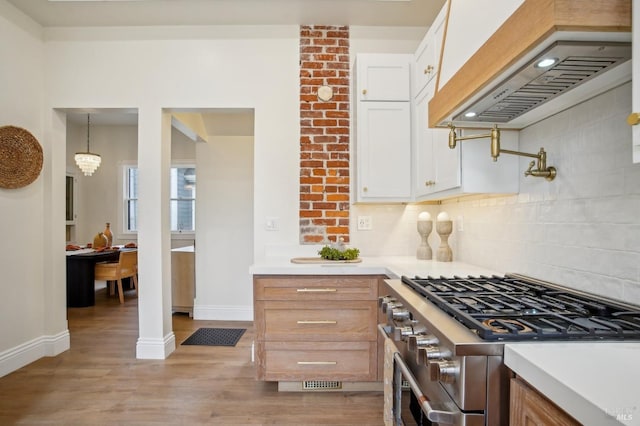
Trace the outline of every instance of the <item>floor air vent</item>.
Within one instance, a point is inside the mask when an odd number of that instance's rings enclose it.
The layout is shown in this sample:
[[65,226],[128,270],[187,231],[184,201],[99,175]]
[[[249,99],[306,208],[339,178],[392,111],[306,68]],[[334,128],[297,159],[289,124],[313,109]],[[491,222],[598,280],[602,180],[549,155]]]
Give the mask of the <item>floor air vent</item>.
[[330,389],[333,390],[342,389],[342,382],[338,381],[319,381],[303,381],[302,386],[304,390],[326,390]]

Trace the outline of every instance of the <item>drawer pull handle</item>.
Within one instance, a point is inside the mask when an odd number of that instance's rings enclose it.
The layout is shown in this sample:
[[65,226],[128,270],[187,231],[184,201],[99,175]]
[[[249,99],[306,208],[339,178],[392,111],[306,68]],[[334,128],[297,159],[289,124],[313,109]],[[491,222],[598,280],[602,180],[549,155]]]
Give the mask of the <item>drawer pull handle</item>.
[[304,288],[300,289],[301,288],[297,289],[297,292],[301,293],[324,292],[335,292],[338,290],[335,288]]
[[300,365],[335,365],[338,363],[335,361],[298,361],[297,364]]
[[298,323],[297,324],[307,325],[312,324],[337,324],[337,320],[300,320],[296,322]]

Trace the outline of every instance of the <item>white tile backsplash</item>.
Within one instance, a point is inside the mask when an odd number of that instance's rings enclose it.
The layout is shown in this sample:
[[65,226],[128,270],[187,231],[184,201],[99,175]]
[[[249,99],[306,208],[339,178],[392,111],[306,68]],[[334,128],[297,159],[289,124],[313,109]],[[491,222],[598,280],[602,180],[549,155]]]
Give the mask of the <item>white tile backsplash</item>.
[[[631,106],[631,87],[628,83],[520,131],[520,151],[536,153],[542,145],[548,153],[548,165],[558,168],[558,177],[551,183],[543,179],[522,176],[530,160],[523,158],[520,163],[520,193],[512,196],[446,201],[441,205],[352,205],[352,219],[359,214],[372,215],[374,231],[351,231],[351,242],[366,255],[414,255],[420,240],[416,230],[417,214],[426,210],[434,217],[441,211],[446,211],[454,220],[454,230],[450,240],[454,259],[503,272],[517,272],[586,291],[640,304],[640,164],[632,164],[631,131],[625,120]],[[435,253],[440,241],[434,229],[428,242]],[[464,221],[464,231],[458,232],[455,222],[460,215]]]

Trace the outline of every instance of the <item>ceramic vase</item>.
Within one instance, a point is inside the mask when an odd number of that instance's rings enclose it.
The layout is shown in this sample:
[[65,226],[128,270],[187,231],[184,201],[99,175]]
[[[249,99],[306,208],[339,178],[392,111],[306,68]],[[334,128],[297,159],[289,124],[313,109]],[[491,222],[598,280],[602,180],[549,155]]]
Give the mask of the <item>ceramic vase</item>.
[[111,247],[113,242],[113,236],[112,232],[110,228],[110,223],[107,222],[106,225],[105,229],[103,232],[104,235],[107,239],[107,247]]

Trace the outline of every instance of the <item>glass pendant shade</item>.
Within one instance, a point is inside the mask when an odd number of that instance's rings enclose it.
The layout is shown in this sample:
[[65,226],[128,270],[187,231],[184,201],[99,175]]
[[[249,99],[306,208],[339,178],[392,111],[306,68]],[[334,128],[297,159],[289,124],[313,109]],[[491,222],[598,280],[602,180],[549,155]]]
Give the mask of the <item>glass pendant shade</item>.
[[100,155],[96,154],[90,152],[89,146],[90,132],[90,116],[88,113],[87,118],[87,152],[79,152],[75,154],[74,158],[77,165],[81,169],[85,176],[91,176],[100,165],[101,163],[101,159]]
[[91,176],[100,165],[101,163],[101,158],[99,155],[88,152],[80,152],[75,154],[75,161],[79,168],[81,169],[85,176]]

